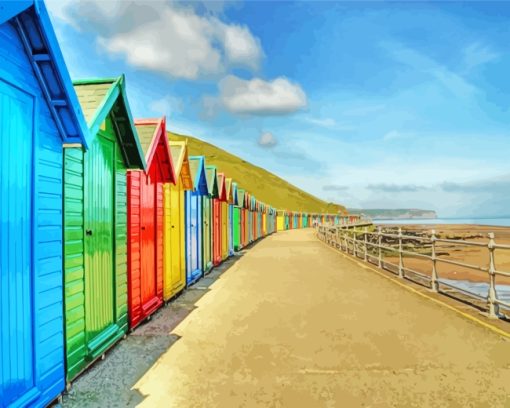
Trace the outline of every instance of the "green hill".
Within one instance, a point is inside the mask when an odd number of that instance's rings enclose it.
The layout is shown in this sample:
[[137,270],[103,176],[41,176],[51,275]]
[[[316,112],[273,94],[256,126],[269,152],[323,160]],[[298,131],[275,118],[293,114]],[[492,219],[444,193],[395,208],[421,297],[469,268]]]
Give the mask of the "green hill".
[[328,213],[347,212],[344,206],[326,202],[302,190],[273,174],[217,147],[193,137],[168,132],[170,140],[180,141],[188,140],[189,155],[201,155],[205,156],[207,164],[214,165],[228,177],[232,178],[242,188],[254,195],[257,199],[278,209],[285,209],[295,211]]

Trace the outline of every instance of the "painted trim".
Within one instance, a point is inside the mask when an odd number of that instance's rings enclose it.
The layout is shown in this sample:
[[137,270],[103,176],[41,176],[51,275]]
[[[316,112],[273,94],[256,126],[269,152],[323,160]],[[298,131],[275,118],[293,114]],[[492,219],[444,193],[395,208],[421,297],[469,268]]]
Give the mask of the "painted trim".
[[[90,134],[77,97],[75,92],[50,19],[43,0],[21,1],[1,0],[0,5],[0,23],[13,20],[46,101],[50,112],[54,120],[61,138],[65,142],[77,142],[82,143],[86,149]],[[57,98],[50,93],[50,89],[56,86],[59,90],[58,94],[64,98]],[[34,48],[41,42],[43,49],[35,55]],[[41,69],[43,65],[49,66],[49,70]],[[30,28],[35,26],[35,31]]]
[[199,169],[193,181],[193,191],[201,195],[208,195],[209,193],[207,183],[207,177],[205,163],[205,156],[189,156],[188,159],[190,161],[199,161]]
[[160,118],[136,119],[134,121],[134,126],[138,140],[139,142],[138,133],[136,130],[136,126],[151,125],[156,125],[156,128],[152,137],[150,145],[146,156],[145,156],[147,171],[150,169],[160,141],[162,137],[164,147],[170,167],[170,180],[163,180],[163,182],[168,182],[176,185],[177,180],[170,148],[169,142],[166,136],[166,117],[164,116]]

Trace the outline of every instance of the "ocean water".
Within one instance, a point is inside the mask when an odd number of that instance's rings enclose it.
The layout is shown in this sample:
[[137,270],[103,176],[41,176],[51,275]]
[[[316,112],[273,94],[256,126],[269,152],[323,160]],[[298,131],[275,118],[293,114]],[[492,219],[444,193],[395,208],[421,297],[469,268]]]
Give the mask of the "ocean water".
[[447,218],[425,219],[409,219],[387,220],[374,220],[374,224],[383,224],[402,225],[406,224],[419,225],[426,225],[449,224],[471,224],[476,225],[499,226],[506,226],[510,227],[510,217],[504,217],[502,218]]

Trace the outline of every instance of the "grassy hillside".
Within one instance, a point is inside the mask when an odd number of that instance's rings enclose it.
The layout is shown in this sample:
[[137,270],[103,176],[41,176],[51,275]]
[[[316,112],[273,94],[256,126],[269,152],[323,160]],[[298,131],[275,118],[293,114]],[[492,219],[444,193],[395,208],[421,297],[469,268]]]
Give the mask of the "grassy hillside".
[[193,137],[168,132],[170,139],[178,141],[188,139],[189,155],[202,155],[206,157],[206,163],[217,166],[219,170],[238,183],[241,188],[245,188],[259,200],[280,209],[308,212],[322,212],[329,213],[346,212],[345,207],[336,204],[328,203],[296,187],[277,176],[259,167],[249,163],[217,147]]

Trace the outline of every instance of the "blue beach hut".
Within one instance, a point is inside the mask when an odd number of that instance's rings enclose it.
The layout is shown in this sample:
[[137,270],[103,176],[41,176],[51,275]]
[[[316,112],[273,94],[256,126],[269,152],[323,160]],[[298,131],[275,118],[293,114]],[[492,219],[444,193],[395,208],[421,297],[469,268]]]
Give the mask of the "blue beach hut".
[[0,146],[0,200],[2,204],[0,218],[0,407],[44,407],[57,398],[65,388],[63,293],[63,224],[62,216],[63,154],[63,143],[75,143],[85,146],[88,130],[57,41],[44,3],[40,1],[0,1]]
[[203,248],[202,243],[203,235],[202,231],[203,225],[203,206],[202,201],[203,197],[208,195],[207,177],[205,167],[205,158],[202,156],[189,156],[189,164],[191,175],[193,182],[193,190],[186,191],[185,196],[186,219],[185,223],[186,241],[186,280],[187,286],[191,285],[197,281],[203,274],[202,254]]

